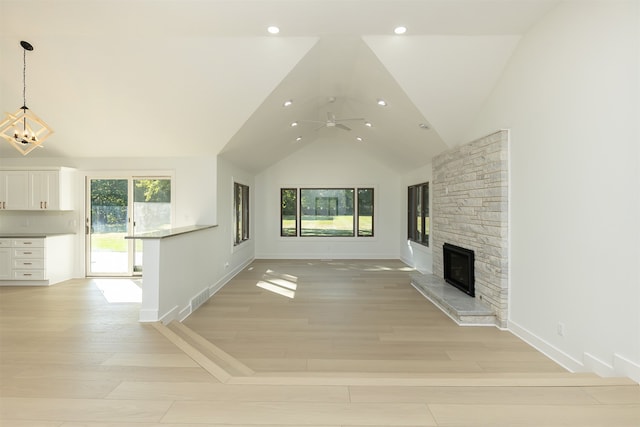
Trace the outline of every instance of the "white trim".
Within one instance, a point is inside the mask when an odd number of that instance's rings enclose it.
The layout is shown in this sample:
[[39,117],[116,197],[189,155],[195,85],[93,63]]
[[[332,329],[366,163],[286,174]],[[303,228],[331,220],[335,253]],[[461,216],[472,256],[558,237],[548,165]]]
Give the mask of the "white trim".
[[168,324],[172,321],[178,319],[179,313],[179,307],[176,305],[159,319],[163,324]]
[[189,302],[178,314],[177,318],[181,323],[192,314],[191,305],[190,303],[192,299],[206,291],[209,295],[208,298],[210,298],[221,289],[226,285],[237,275],[241,272],[249,265],[254,261],[254,258],[251,258],[235,268],[228,273],[219,280],[214,284],[203,290],[199,292],[191,298],[190,297]]
[[602,377],[616,377],[623,376],[628,377],[640,383],[640,366],[618,354],[613,354],[613,365],[610,365],[589,353],[585,352],[583,356],[583,363],[586,370],[593,372]]
[[526,342],[542,353],[544,354],[571,372],[583,372],[586,370],[584,364],[577,360],[543,339],[519,325],[514,321],[510,319],[508,321],[508,330],[518,337]]

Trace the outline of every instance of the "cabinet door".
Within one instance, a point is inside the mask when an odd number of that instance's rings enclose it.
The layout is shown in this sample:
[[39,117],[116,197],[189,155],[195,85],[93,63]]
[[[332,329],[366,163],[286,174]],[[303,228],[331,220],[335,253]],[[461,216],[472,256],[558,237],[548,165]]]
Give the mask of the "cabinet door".
[[54,210],[59,209],[59,202],[60,198],[59,191],[59,173],[56,171],[31,171],[29,175],[30,198],[29,203],[29,209],[45,209]]
[[11,248],[7,247],[0,247],[0,280],[7,280],[11,279],[12,274],[11,255]]
[[29,173],[26,171],[0,171],[0,204],[2,209],[21,210],[29,209]]

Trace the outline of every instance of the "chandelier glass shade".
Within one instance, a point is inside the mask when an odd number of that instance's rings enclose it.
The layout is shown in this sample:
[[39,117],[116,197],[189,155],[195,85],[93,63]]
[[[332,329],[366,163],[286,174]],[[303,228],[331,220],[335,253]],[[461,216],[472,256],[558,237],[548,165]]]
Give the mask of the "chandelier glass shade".
[[29,42],[21,41],[20,44],[24,50],[23,63],[23,106],[18,109],[15,113],[7,113],[0,125],[0,136],[22,154],[25,155],[41,145],[54,131],[41,119],[26,106],[26,51],[33,51],[33,46]]

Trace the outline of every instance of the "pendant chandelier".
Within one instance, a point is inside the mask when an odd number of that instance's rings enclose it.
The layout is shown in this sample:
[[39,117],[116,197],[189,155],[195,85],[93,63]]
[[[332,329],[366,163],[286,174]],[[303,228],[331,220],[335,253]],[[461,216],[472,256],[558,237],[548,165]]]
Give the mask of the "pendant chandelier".
[[25,155],[41,145],[53,132],[51,128],[28,108],[26,104],[26,52],[34,49],[32,45],[24,40],[19,43],[23,49],[23,106],[18,109],[14,114],[6,113],[6,116],[0,124],[0,137],[4,138],[10,144],[22,154]]

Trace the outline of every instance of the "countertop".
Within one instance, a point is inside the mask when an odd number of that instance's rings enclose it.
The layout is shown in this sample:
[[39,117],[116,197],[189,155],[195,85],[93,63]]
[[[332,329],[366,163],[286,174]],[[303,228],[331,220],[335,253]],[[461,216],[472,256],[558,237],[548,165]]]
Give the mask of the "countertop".
[[77,233],[64,232],[66,233],[29,233],[25,232],[23,233],[0,233],[0,238],[43,238],[59,236],[68,235],[73,235]]
[[183,234],[188,233],[194,232],[211,228],[217,227],[217,225],[193,225],[191,226],[187,226],[169,229],[165,230],[161,230],[144,233],[139,234],[131,236],[126,236],[125,239],[162,239]]

